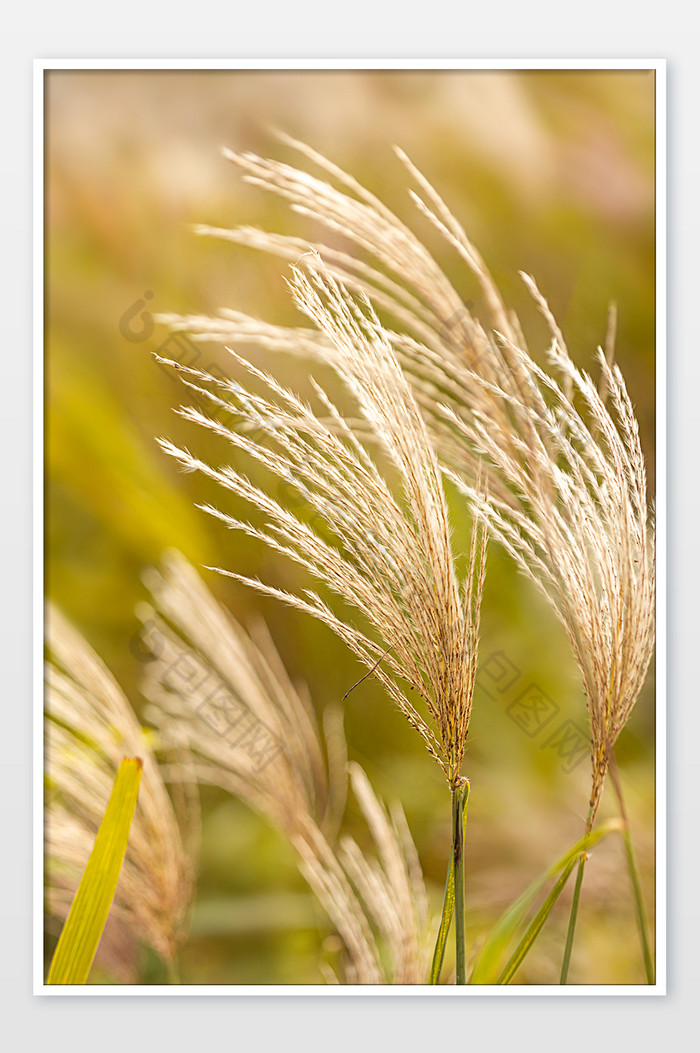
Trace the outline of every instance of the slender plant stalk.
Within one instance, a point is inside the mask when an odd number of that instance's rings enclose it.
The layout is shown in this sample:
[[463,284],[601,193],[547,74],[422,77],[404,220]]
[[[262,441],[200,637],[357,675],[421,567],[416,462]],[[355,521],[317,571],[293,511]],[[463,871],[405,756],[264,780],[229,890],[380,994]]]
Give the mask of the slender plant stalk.
[[[453,915],[455,911],[455,878],[454,855],[454,837],[453,840],[453,850],[450,855],[444,895],[442,913],[429,978],[429,985],[439,985],[440,974],[444,958],[445,950]],[[464,843],[470,786],[469,780],[465,780],[462,791],[461,814],[462,827],[461,832],[461,842],[463,847]],[[454,793],[453,795],[453,810],[454,808]]]
[[[567,981],[580,900],[585,864],[589,855],[584,851],[579,858],[576,880],[570,913],[569,922],[560,977],[560,984],[564,985]],[[586,825],[586,835],[590,832],[594,816],[593,804],[591,806]]]
[[454,890],[456,938],[456,985],[466,985],[465,929],[464,912],[464,843],[465,825],[464,821],[465,807],[469,791],[469,784],[467,780],[460,780],[452,793]]
[[[625,805],[619,773],[614,755],[611,750],[609,769],[614,789],[618,802],[622,826],[621,830],[634,896],[647,982],[651,985],[655,984],[655,971],[650,946],[649,931],[641,884],[641,880]],[[580,898],[585,862],[588,857],[586,853],[582,853],[579,859],[579,863],[560,978],[560,984],[565,984],[567,980]],[[591,809],[587,824],[587,833],[593,818]]]
[[629,822],[624,801],[618,768],[613,754],[610,765],[611,778],[618,801],[623,826],[622,834],[634,896],[647,982],[651,985],[655,985],[655,971],[650,946],[649,931],[641,884],[641,880]]
[[570,914],[566,941],[560,977],[560,984],[563,985],[567,983],[568,974],[572,950],[579,905],[581,889],[585,864],[588,857],[586,853],[582,853],[579,859],[576,879]]

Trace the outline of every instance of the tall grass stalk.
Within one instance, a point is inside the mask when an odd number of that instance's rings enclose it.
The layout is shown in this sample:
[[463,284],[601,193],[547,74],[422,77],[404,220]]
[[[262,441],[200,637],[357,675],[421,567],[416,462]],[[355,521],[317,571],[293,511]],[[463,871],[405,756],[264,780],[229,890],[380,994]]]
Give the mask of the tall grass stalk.
[[[568,928],[560,976],[560,985],[566,984],[569,970],[579,906],[585,865],[589,855],[583,851],[579,857],[576,879],[570,912]],[[597,808],[597,802],[593,795],[591,801],[584,834],[589,835],[592,828]]]
[[585,863],[589,856],[584,852],[579,858],[576,880],[573,895],[566,940],[560,976],[560,984],[565,985],[567,981],[572,951],[579,906]]
[[[641,884],[641,880],[617,764],[613,753],[610,757],[608,765],[614,790],[618,803],[621,826],[620,831],[623,841],[635,903],[635,907],[647,982],[651,985],[655,984],[655,970],[650,946],[649,929]],[[570,914],[559,984],[566,984],[570,965],[585,867],[589,855],[584,851],[580,856]],[[590,831],[594,819],[595,809],[592,802],[585,833]]]
[[613,754],[610,765],[611,780],[618,802],[622,824],[622,835],[634,897],[645,970],[647,981],[650,985],[655,985],[655,970],[650,945],[648,921],[645,908],[640,875],[629,822],[623,795],[619,772],[616,761]]
[[466,808],[469,792],[469,782],[465,779],[460,779],[452,792],[453,832],[452,854],[454,871],[454,881],[456,953],[456,984],[466,985],[465,919],[464,914],[464,852],[466,817]]
[[[436,941],[429,979],[429,984],[434,985],[439,983],[440,975],[448,936],[455,910],[455,837],[453,832],[452,844],[445,887],[440,925]],[[463,852],[465,840],[468,803],[470,790],[470,784],[468,779],[463,779],[461,783],[461,791],[458,787],[452,792],[453,822],[454,820],[455,795],[461,796],[461,831],[459,835]]]

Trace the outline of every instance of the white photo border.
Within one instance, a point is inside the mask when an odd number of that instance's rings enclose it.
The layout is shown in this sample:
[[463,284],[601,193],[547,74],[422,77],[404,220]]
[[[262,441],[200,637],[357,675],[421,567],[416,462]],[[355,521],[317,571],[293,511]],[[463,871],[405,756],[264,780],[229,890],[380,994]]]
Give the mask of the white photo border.
[[[666,59],[471,59],[460,62],[450,59],[330,59],[278,58],[246,58],[229,62],[204,58],[162,59],[35,59],[33,74],[33,433],[32,482],[33,505],[32,674],[33,692],[33,993],[40,996],[247,996],[382,997],[404,995],[421,998],[517,997],[664,996],[667,992],[667,440],[667,166]],[[656,985],[514,986],[432,986],[212,985],[95,985],[60,987],[46,985],[43,978],[44,904],[44,670],[44,352],[44,191],[45,75],[53,70],[230,71],[335,70],[348,72],[370,70],[500,71],[539,70],[653,71],[655,75],[656,399],[656,671]]]

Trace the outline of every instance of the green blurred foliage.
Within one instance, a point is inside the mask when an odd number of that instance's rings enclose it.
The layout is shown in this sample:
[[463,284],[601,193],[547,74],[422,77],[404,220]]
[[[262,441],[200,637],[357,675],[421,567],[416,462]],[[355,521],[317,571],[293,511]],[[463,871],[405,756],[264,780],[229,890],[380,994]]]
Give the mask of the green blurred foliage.
[[[124,337],[137,332],[143,310],[207,313],[228,305],[282,324],[297,322],[284,282],[284,262],[192,234],[192,223],[257,224],[314,238],[313,223],[290,215],[278,200],[244,184],[219,153],[223,144],[296,160],[268,131],[275,126],[308,142],[354,174],[416,227],[467,301],[479,308],[479,294],[466,270],[410,205],[403,169],[389,148],[400,144],[433,183],[471,235],[523,322],[534,355],[541,355],[548,337],[518,278],[518,269],[533,274],[559,320],[576,361],[587,368],[604,337],[610,300],[619,306],[617,354],[638,412],[652,486],[654,475],[654,74],[641,72],[162,72],[52,71],[46,75],[46,560],[48,592],[105,660],[139,710],[139,662],[130,645],[138,627],[133,607],[146,596],[140,572],[173,545],[197,565],[216,563],[288,588],[303,582],[301,571],[194,509],[195,502],[221,500],[211,482],[179,472],[154,443],[159,434],[186,443],[216,463],[238,456],[173,415],[183,392],[152,355],[169,336],[160,326],[142,340]],[[546,729],[531,737],[513,720],[518,696],[534,684],[558,707],[552,730],[565,720],[588,726],[581,690],[564,632],[532,588],[493,545],[488,568],[481,652],[483,666],[500,654],[518,671],[517,681],[508,690],[477,691],[465,770],[471,780],[467,872],[468,941],[476,942],[505,906],[581,832],[588,799],[588,762],[567,773]],[[238,802],[214,792],[205,794],[202,861],[192,935],[181,956],[185,983],[319,983],[319,958],[335,948],[322,912],[307,893],[289,846]],[[403,803],[437,911],[441,898],[449,841],[449,801],[444,781],[417,737],[369,679],[345,703],[350,756],[362,763],[379,794]],[[598,848],[587,870],[571,982],[644,982],[622,852],[612,838]],[[361,674],[356,662],[324,626],[203,570],[208,586],[240,618],[261,611],[293,677],[307,681],[318,709],[340,698]],[[618,748],[649,906],[653,909],[654,694],[651,676]],[[567,914],[565,896],[520,974],[521,982],[556,983]],[[304,363],[260,356],[282,381],[304,394],[310,389]],[[450,492],[456,552],[468,545],[469,520],[462,503]],[[199,363],[232,371],[225,349],[204,343]],[[159,982],[158,964],[142,957],[142,982]],[[352,801],[347,822],[361,835]]]

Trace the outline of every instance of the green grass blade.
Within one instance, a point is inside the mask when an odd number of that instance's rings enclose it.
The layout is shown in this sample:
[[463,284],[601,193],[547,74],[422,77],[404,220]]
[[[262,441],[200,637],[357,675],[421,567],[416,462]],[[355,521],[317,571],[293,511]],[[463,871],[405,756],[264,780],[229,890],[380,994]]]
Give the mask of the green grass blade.
[[85,984],[105,926],[117,885],[125,853],[141,780],[142,762],[134,758],[126,758],[121,762],[109,800],[89,859],[56,947],[47,980],[48,985]]
[[501,976],[509,974],[511,964],[519,954],[516,967],[521,963],[547,918],[566,882],[562,883],[555,896],[554,888],[531,924],[532,933],[528,930],[515,951],[504,965],[503,960],[511,943],[515,938],[536,896],[547,882],[558,877],[568,868],[569,875],[578,856],[611,832],[620,830],[620,821],[610,820],[579,840],[559,859],[531,884],[525,891],[504,913],[488,935],[477,956],[470,979],[470,984],[499,984]]
[[454,910],[454,866],[453,853],[450,851],[450,859],[443,901],[442,913],[429,978],[429,985],[438,985],[444,957],[446,944]]
[[567,981],[572,951],[579,906],[586,859],[586,855],[581,855],[579,859],[576,881],[572,901],[560,977],[560,984],[565,985]]
[[564,869],[543,903],[530,923],[524,935],[500,976],[498,980],[499,985],[509,984],[514,976],[517,970],[534,943],[565,886],[575,865],[574,859]]
[[[454,864],[454,855],[451,851],[443,901],[442,915],[438,933],[428,983],[433,986],[439,984],[440,974],[444,958],[446,944],[455,907]],[[468,780],[463,790],[462,811],[463,830],[462,835],[462,840],[464,844],[470,785]]]

